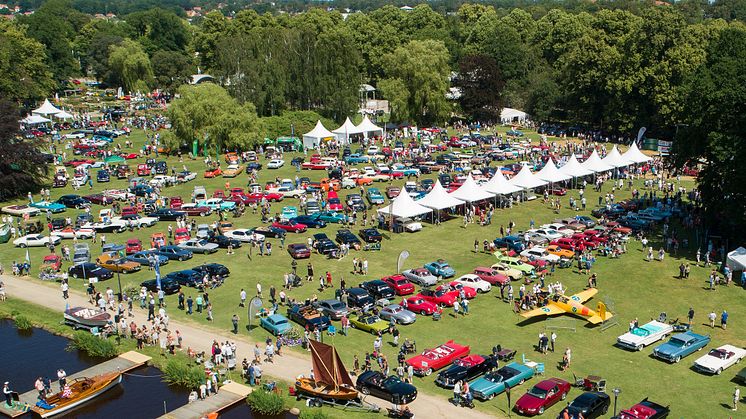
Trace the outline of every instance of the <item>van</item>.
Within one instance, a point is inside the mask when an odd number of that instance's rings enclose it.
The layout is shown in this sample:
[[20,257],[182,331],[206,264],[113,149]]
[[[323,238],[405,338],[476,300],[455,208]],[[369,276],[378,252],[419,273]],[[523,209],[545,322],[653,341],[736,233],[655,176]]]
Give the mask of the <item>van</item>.
[[208,198],[208,196],[205,187],[201,186],[195,186],[193,192],[193,199],[195,202],[199,200],[204,200]]

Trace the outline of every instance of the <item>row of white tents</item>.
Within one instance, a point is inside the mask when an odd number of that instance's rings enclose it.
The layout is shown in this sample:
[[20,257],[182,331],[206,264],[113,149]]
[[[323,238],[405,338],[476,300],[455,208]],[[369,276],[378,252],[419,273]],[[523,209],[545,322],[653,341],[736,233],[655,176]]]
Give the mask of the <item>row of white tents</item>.
[[635,164],[648,162],[652,159],[641,152],[634,142],[627,152],[621,155],[615,145],[605,158],[601,159],[595,150],[588,159],[581,164],[573,154],[566,164],[558,168],[550,157],[543,169],[533,174],[528,166],[524,165],[520,171],[509,180],[505,178],[501,171],[497,170],[490,180],[480,185],[469,175],[459,188],[449,193],[445,189],[437,180],[431,191],[422,198],[416,201],[404,190],[387,206],[377,211],[382,214],[398,218],[409,218],[419,216],[437,210],[449,209],[463,204],[495,198],[499,195],[510,195],[518,192],[611,170]]
[[339,143],[345,145],[350,143],[350,136],[361,135],[366,139],[370,135],[383,135],[384,129],[375,125],[366,115],[360,124],[356,125],[352,123],[348,116],[342,125],[333,131],[329,131],[319,120],[313,129],[309,132],[303,135],[303,143],[304,149],[317,149],[322,141],[328,139],[335,139]]
[[45,99],[44,103],[39,107],[33,110],[30,115],[19,121],[22,123],[28,125],[35,125],[43,123],[53,122],[49,117],[52,117],[65,120],[74,118],[74,116],[62,109],[57,108],[47,99]]

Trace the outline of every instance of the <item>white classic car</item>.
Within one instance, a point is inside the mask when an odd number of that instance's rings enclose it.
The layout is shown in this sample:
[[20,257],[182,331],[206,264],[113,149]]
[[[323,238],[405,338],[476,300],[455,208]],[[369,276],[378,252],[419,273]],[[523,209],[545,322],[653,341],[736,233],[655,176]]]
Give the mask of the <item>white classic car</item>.
[[558,255],[552,254],[548,252],[545,248],[537,246],[529,249],[527,249],[520,253],[520,255],[527,258],[531,260],[540,260],[544,261],[548,263],[553,263],[559,262],[560,258]]
[[13,241],[14,246],[23,248],[28,247],[36,247],[47,246],[51,243],[57,246],[61,241],[61,237],[49,237],[39,234],[31,234],[19,238]]
[[22,216],[26,214],[30,216],[37,216],[40,212],[39,208],[34,208],[27,205],[11,205],[2,208],[2,212],[5,213],[16,216]]
[[630,331],[622,335],[617,338],[617,345],[629,349],[639,351],[643,349],[646,346],[658,341],[662,340],[672,333],[673,329],[672,325],[653,320],[648,323],[638,327],[634,328]]
[[224,233],[225,236],[239,241],[248,243],[253,242],[257,243],[265,241],[265,236],[259,233],[255,233],[249,229],[233,229],[235,230],[230,230]]
[[123,189],[109,189],[102,192],[103,195],[120,201],[126,201],[130,199],[135,197],[135,194]]
[[479,293],[485,293],[490,291],[492,287],[490,283],[482,279],[474,274],[465,274],[454,281],[457,282],[465,286],[473,288]]
[[79,228],[77,229],[70,227],[60,230],[53,231],[50,235],[55,237],[59,237],[63,239],[71,239],[75,238],[82,239],[89,239],[93,237],[94,231],[93,229],[83,228]]
[[739,362],[746,356],[746,350],[732,345],[727,344],[711,350],[707,354],[701,357],[694,362],[694,368],[699,371],[712,374],[721,374],[722,371]]

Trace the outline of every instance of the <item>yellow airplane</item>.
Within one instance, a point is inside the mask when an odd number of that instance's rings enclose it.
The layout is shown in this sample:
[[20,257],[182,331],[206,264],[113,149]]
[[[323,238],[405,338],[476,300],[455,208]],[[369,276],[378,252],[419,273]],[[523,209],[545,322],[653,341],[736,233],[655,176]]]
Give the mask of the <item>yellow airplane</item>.
[[582,304],[594,296],[599,291],[593,287],[571,296],[557,295],[549,298],[547,305],[521,314],[524,317],[529,318],[542,315],[550,316],[560,314],[573,314],[584,318],[589,322],[593,324],[597,324],[612,318],[613,314],[607,311],[604,303],[599,302],[597,306],[597,311],[594,311]]

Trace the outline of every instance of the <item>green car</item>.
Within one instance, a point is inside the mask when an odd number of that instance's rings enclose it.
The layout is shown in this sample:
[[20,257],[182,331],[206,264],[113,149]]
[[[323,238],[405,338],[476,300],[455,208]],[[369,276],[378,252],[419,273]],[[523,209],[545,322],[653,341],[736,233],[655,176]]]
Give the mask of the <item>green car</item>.
[[312,215],[322,221],[329,223],[345,223],[347,220],[347,216],[341,213],[333,211],[323,211]]
[[389,327],[389,323],[380,319],[377,315],[367,314],[358,315],[354,313],[348,316],[351,327],[374,334],[385,333]]
[[379,189],[374,187],[371,187],[367,189],[366,197],[368,201],[371,205],[379,205],[384,204],[385,200]]
[[526,274],[532,274],[534,270],[534,267],[528,264],[522,262],[519,258],[502,255],[496,255],[498,262],[502,263],[510,267],[518,270]]

